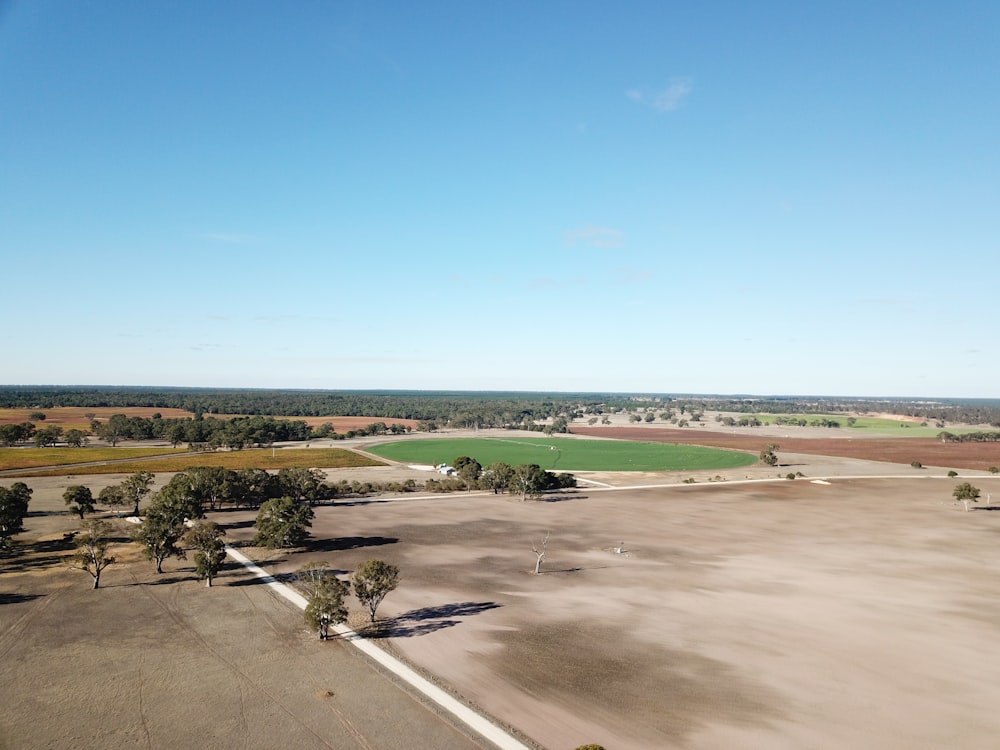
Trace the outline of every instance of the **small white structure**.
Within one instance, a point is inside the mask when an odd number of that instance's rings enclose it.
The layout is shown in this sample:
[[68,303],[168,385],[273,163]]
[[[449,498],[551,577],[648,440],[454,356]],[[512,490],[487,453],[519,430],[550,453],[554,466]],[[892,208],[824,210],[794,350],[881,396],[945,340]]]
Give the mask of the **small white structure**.
[[455,469],[447,464],[442,463],[435,466],[435,470],[440,474],[444,475],[449,476],[455,475],[457,473]]

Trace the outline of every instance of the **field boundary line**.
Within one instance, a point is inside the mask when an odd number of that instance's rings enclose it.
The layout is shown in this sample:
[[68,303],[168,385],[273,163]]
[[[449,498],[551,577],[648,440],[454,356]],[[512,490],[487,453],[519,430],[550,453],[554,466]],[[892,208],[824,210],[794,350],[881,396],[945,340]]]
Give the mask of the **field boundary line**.
[[[419,674],[403,662],[359,635],[347,626],[341,624],[334,626],[334,630],[345,640],[404,681],[476,733],[503,750],[532,750],[529,746],[519,741],[512,735]],[[227,554],[248,569],[267,586],[301,610],[305,609],[308,603],[307,599],[289,586],[279,581],[247,557],[233,548],[226,545]]]

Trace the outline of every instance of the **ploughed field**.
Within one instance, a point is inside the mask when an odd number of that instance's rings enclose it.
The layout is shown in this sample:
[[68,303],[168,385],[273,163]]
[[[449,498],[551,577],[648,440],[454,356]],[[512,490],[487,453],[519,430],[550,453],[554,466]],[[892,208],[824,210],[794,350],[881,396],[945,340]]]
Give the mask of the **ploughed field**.
[[[597,742],[617,750],[840,747],[874,750],[993,747],[1000,728],[992,697],[1000,690],[1000,664],[991,657],[1000,638],[1000,596],[992,563],[1000,538],[1000,508],[986,505],[989,493],[1000,499],[1000,478],[977,476],[952,479],[913,469],[913,479],[837,479],[813,450],[791,439],[638,428],[643,442],[686,435],[706,445],[717,438],[757,440],[739,445],[752,457],[770,441],[805,457],[794,464],[807,476],[830,476],[822,485],[805,480],[580,489],[529,502],[487,493],[389,497],[317,507],[310,544],[292,551],[244,550],[281,577],[309,562],[322,561],[343,577],[371,557],[400,565],[403,581],[381,606],[383,643],[466,699],[550,750]],[[147,746],[402,748],[471,748],[477,744],[400,691],[340,642],[318,643],[297,612],[232,564],[209,591],[194,579],[192,560],[168,560],[160,577],[126,540],[123,520],[113,552],[122,563],[106,570],[100,591],[91,591],[87,574],[67,569],[67,533],[80,527],[63,505],[62,492],[81,477],[25,478],[35,491],[17,556],[0,561],[0,747]],[[252,542],[254,512],[226,510],[208,516],[226,527],[230,544]],[[907,473],[910,461],[955,468],[981,444],[961,444],[946,462],[911,454],[884,473]],[[967,513],[950,495],[957,482],[968,479],[983,490],[979,509]],[[863,440],[864,458],[885,457],[884,440]],[[549,534],[540,575],[532,575],[536,549]],[[829,440],[832,449],[854,441]]]
[[624,440],[637,440],[675,444],[687,444],[753,452],[759,452],[771,444],[779,444],[779,453],[793,453],[850,458],[908,465],[915,460],[926,466],[987,471],[991,466],[1000,466],[1000,443],[945,443],[935,438],[803,438],[753,434],[753,428],[746,428],[747,434],[715,432],[700,428],[676,429],[613,427],[591,427],[572,425],[571,432],[577,435]]

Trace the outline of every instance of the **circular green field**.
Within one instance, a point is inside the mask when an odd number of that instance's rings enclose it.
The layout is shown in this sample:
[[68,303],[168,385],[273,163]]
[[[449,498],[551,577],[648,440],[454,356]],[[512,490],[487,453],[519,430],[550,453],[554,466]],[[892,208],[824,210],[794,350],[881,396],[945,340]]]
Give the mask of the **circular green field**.
[[750,465],[758,461],[756,456],[742,452],[687,445],[564,438],[519,437],[508,438],[422,439],[405,440],[373,446],[367,449],[371,453],[396,461],[416,464],[452,464],[457,456],[470,456],[484,466],[500,461],[513,465],[534,464],[551,471],[677,471],[726,469]]

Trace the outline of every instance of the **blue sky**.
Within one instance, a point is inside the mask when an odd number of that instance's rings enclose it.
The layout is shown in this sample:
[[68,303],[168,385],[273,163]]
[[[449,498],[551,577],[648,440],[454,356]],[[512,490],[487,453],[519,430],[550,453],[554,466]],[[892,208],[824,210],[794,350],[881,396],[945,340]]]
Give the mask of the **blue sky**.
[[239,387],[464,389],[1000,397],[1000,353],[994,329],[1000,250],[1000,96],[1000,5],[994,2],[758,2],[511,2],[65,2],[0,0],[0,246],[6,303],[0,383],[177,385]]

